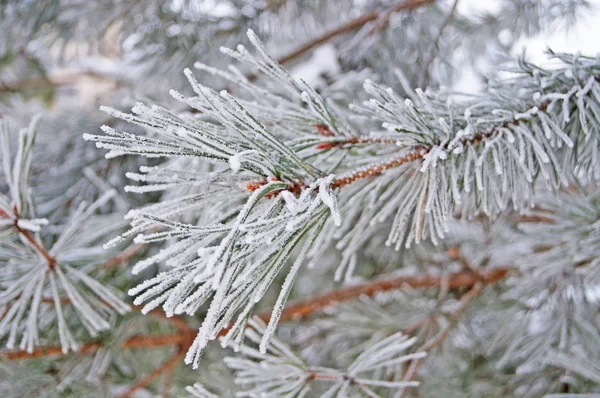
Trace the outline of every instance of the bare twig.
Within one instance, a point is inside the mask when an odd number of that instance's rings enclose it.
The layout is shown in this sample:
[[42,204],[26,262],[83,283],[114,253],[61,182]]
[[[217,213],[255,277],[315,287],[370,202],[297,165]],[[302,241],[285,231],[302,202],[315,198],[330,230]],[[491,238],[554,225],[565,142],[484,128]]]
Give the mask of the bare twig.
[[102,268],[106,269],[110,269],[121,265],[126,262],[137,253],[145,246],[141,244],[132,244],[126,249],[117,255],[111,258],[102,265]]
[[416,8],[423,5],[433,2],[433,0],[426,1],[420,0],[422,1],[403,1],[399,2],[383,13],[379,13],[377,17],[377,21],[374,25],[369,31],[368,34],[373,34],[387,25],[392,14],[403,10]]
[[423,70],[423,74],[421,87],[426,87],[429,83],[429,72],[432,64],[435,58],[436,53],[439,51],[439,46],[441,38],[445,29],[450,22],[456,10],[459,0],[454,0],[454,1],[450,10],[443,22],[435,39],[434,40],[429,53],[428,59]]
[[336,178],[332,185],[332,189],[341,188],[362,179],[376,176],[387,170],[401,166],[407,163],[413,162],[421,159],[429,152],[424,147],[418,146],[407,153],[399,157],[396,157],[388,161],[377,163],[343,175],[339,178]]
[[[183,333],[179,332],[175,334],[164,334],[136,336],[132,337],[121,344],[120,348],[126,349],[145,348],[155,348],[176,345],[178,345],[190,337]],[[6,359],[13,360],[32,359],[56,355],[63,355],[62,348],[57,346],[50,347],[42,347],[30,352],[24,350],[6,351],[0,352]],[[96,351],[102,347],[102,343],[86,343],[79,348],[78,353],[91,353]],[[190,329],[192,336],[196,335],[194,330]]]
[[[285,64],[307,53],[320,45],[325,43],[336,37],[360,28],[366,24],[373,21],[379,20],[378,26],[380,27],[386,24],[390,17],[393,13],[405,10],[409,10],[417,8],[433,2],[433,0],[401,0],[389,9],[384,11],[375,10],[360,16],[332,30],[309,42],[303,46],[277,59],[280,64]],[[250,80],[256,79],[256,76],[249,76]]]
[[[501,267],[477,272],[461,272],[449,275],[432,275],[402,276],[378,280],[363,284],[340,289],[287,306],[283,311],[279,322],[303,319],[325,308],[340,302],[348,301],[363,296],[372,296],[377,293],[406,287],[417,288],[429,288],[440,287],[443,283],[447,283],[449,289],[469,288],[478,283],[491,284],[498,282],[506,277],[514,269],[510,267]],[[266,323],[270,318],[271,310],[257,315]],[[225,335],[227,330],[223,329],[219,335]]]
[[16,228],[19,233],[46,259],[48,266],[50,270],[54,269],[56,263],[56,259],[52,256],[49,253],[42,245],[41,243],[38,243],[30,232],[21,228],[17,224]]
[[[47,262],[49,270],[53,270],[56,264],[56,259],[46,250],[42,244],[37,241],[30,231],[24,229],[19,226],[19,217],[18,210],[15,205],[13,209],[14,217],[14,221],[13,225],[15,229],[24,239],[28,241],[35,250],[44,257]],[[0,214],[0,218],[10,218],[10,216],[3,211]]]

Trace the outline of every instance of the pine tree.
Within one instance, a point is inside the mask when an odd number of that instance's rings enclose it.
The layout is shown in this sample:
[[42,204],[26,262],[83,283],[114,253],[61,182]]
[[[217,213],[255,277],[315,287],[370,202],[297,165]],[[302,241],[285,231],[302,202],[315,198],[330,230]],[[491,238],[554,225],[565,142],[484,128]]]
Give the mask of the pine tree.
[[[516,40],[572,26],[597,9],[586,0],[502,0],[490,13],[462,13],[458,0],[280,1],[105,1],[50,0],[27,2],[6,0],[0,6],[0,144],[2,163],[0,186],[0,342],[0,391],[3,396],[136,396],[255,397],[586,396],[600,392],[600,189],[600,57],[548,51],[548,65],[513,56]],[[475,93],[461,93],[453,83],[468,73],[482,83]],[[73,92],[92,101],[73,100]]]

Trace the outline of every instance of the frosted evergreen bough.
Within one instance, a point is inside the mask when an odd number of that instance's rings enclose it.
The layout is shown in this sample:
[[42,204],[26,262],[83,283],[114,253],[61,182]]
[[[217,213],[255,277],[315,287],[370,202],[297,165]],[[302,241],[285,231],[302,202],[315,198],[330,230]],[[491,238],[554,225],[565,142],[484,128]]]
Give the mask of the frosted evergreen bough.
[[[318,393],[312,391],[313,385],[322,390],[319,394],[324,397],[347,396],[358,393],[373,395],[372,387],[383,387],[392,391],[402,388],[418,386],[418,382],[413,381],[405,382],[400,380],[382,381],[376,376],[372,380],[368,374],[375,374],[396,367],[413,359],[425,358],[426,353],[420,352],[403,355],[406,349],[412,346],[416,339],[397,333],[368,348],[344,371],[323,367],[310,367],[281,341],[274,339],[270,341],[267,349],[259,351],[249,345],[244,345],[237,350],[242,354],[243,358],[231,357],[225,358],[225,363],[236,372],[236,383],[253,387],[236,396],[289,396],[300,397]],[[261,333],[265,333],[265,325],[258,320],[251,319],[245,333],[247,339],[253,343],[259,343]],[[201,394],[206,392],[198,389]]]
[[[417,103],[402,99],[391,90],[367,80],[364,87],[371,100],[347,110],[329,110],[326,100],[301,81],[296,80],[270,58],[252,31],[247,33],[258,54],[256,58],[240,45],[235,52],[224,48],[223,52],[260,69],[288,89],[289,94],[278,97],[275,117],[260,111],[272,104],[272,95],[241,102],[224,91],[218,94],[197,82],[190,71],[185,71],[197,96],[188,98],[174,91],[172,95],[200,112],[201,118],[185,119],[158,107],[135,106],[131,115],[106,108],[107,113],[156,132],[158,138],[148,138],[105,128],[106,136],[85,135],[99,147],[111,150],[107,156],[127,153],[151,156],[176,156],[199,157],[230,164],[205,177],[160,168],[143,169],[129,177],[149,184],[131,191],[143,191],[192,185],[204,193],[207,182],[215,191],[203,197],[176,199],[131,212],[132,229],[121,237],[136,235],[136,243],[174,239],[178,241],[133,268],[136,272],[163,258],[171,268],[129,290],[137,306],[145,302],[144,313],[161,305],[168,316],[185,313],[194,314],[207,299],[211,303],[201,329],[185,360],[197,367],[203,348],[239,313],[236,325],[243,325],[300,241],[308,240],[299,257],[318,258],[324,243],[334,239],[343,256],[335,278],[351,278],[358,249],[386,223],[390,227],[386,244],[399,249],[429,237],[435,244],[446,236],[449,216],[459,210],[468,216],[480,213],[495,217],[509,206],[519,210],[533,206],[535,185],[558,190],[574,178],[565,170],[575,170],[588,178],[600,178],[597,157],[599,130],[591,127],[600,110],[600,86],[596,72],[600,66],[596,59],[561,54],[553,55],[564,63],[561,69],[545,70],[522,61],[509,80],[491,83],[488,92],[475,99],[453,103],[451,93],[441,92],[434,98],[417,89]],[[221,195],[226,195],[200,226],[175,220],[202,200],[214,202]],[[351,122],[342,122],[352,112],[359,113],[381,126],[379,131],[362,136],[352,131]],[[378,161],[347,153],[346,145],[366,151],[375,146],[391,146]],[[273,316],[282,310],[294,275],[285,282]],[[286,122],[296,119],[310,120],[307,129]],[[285,122],[287,135],[277,139],[278,128]],[[234,181],[233,193],[219,181]],[[328,160],[331,175],[322,178]],[[516,93],[505,92],[507,86],[519,87]],[[573,111],[578,117],[569,125]],[[350,215],[344,225],[344,210]],[[349,126],[341,133],[337,126]],[[292,134],[303,138],[285,139]],[[267,330],[272,335],[273,321]],[[298,261],[291,272],[297,273]]]
[[[15,155],[10,154],[12,131],[6,121],[2,127],[3,168],[7,178],[10,197],[0,194],[0,215],[4,231],[0,243],[3,255],[3,290],[0,294],[0,303],[3,313],[0,323],[0,336],[7,336],[6,347],[11,348],[19,347],[31,353],[39,343],[40,324],[54,323],[58,325],[59,338],[63,353],[78,349],[78,344],[65,317],[62,297],[66,297],[91,336],[111,327],[108,315],[112,313],[125,314],[130,308],[110,288],[103,285],[72,264],[85,259],[87,255],[84,250],[93,250],[92,244],[98,239],[98,234],[80,235],[83,226],[90,220],[97,209],[110,200],[114,193],[110,191],[88,207],[82,203],[48,250],[40,248],[40,232],[48,223],[48,219],[36,218],[28,182],[36,133],[40,120],[36,116],[29,126],[19,131],[19,142]],[[4,258],[4,252],[11,255]]]
[[500,0],[488,3],[465,0],[267,1],[148,1],[84,3],[78,0],[51,0],[38,3],[8,0],[0,8],[0,268],[0,396],[40,396],[349,397],[583,397],[600,393],[600,302],[598,295],[600,260],[600,57],[579,52],[581,43],[546,51],[546,62],[531,48],[515,58],[521,44],[563,36],[568,29],[591,31],[599,7],[589,0]]

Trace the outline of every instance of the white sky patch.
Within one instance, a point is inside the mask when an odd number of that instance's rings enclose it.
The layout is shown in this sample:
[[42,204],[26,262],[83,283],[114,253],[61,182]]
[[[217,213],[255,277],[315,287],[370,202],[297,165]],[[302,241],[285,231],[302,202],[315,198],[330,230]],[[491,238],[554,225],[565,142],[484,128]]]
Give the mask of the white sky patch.
[[[476,14],[480,14],[485,12],[493,14],[497,13],[500,10],[501,4],[500,0],[459,0],[457,7],[457,12],[462,15]],[[445,0],[448,3],[452,3],[452,1]]]
[[337,52],[335,46],[329,43],[321,46],[315,49],[310,59],[292,68],[291,73],[294,78],[298,79],[302,79],[315,89],[319,89],[324,87],[326,83],[321,76],[325,74],[330,75],[336,75],[340,70],[340,66],[337,57]]
[[551,48],[554,52],[565,52],[572,53],[581,52],[582,55],[595,56],[600,52],[600,0],[591,1],[592,7],[591,11],[581,15],[576,24],[569,29],[560,29],[550,33],[542,33],[532,37],[519,40],[514,47],[514,55],[520,55],[525,48],[527,60],[536,63],[544,63],[548,61],[547,55],[543,53],[547,48]]
[[[580,51],[582,55],[595,56],[600,52],[600,0],[591,0],[591,10],[580,15],[575,25],[569,28],[563,28],[550,32],[543,32],[531,37],[519,39],[514,45],[512,53],[515,57],[521,56],[524,50],[528,61],[545,66],[551,66],[546,51],[548,47],[557,52],[576,53]],[[484,87],[476,69],[485,70],[485,66],[469,65],[469,60],[463,59],[465,64],[461,66],[462,74],[451,84],[454,90],[464,93],[477,93]],[[457,12],[465,16],[481,14],[485,12],[496,14],[500,10],[501,0],[460,0],[457,7]],[[511,32],[503,31],[498,33],[501,42],[508,45],[512,37]],[[446,0],[449,8],[453,0]]]

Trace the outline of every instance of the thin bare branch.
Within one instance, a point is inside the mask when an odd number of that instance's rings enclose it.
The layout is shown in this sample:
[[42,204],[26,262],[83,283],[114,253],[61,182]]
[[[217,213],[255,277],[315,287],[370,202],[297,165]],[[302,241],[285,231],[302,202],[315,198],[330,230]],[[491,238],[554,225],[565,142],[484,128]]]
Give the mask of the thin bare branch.
[[[360,16],[332,30],[309,42],[303,46],[279,58],[278,61],[281,65],[287,63],[301,56],[336,37],[360,28],[370,22],[379,20],[377,24],[380,27],[385,25],[392,14],[397,12],[414,9],[428,4],[433,2],[433,0],[402,0],[397,3],[388,10],[381,11],[375,10]],[[252,80],[256,79],[256,75],[249,78]]]
[[110,269],[121,265],[126,262],[132,257],[140,251],[145,245],[139,244],[133,244],[117,255],[111,258],[102,265],[102,268],[106,269]]
[[429,84],[430,70],[432,64],[435,58],[436,54],[439,50],[440,41],[444,31],[452,19],[456,10],[459,0],[454,0],[451,8],[441,25],[438,33],[435,38],[431,47],[427,61],[423,70],[423,76],[421,80],[421,87],[425,87]]
[[[461,272],[449,275],[431,275],[401,276],[393,278],[387,278],[336,290],[331,292],[289,305],[283,310],[279,322],[303,319],[325,308],[340,302],[348,301],[363,296],[372,296],[376,293],[408,287],[416,289],[440,287],[443,283],[447,283],[449,289],[469,288],[480,282],[485,285],[496,283],[503,279],[514,269],[510,267],[501,267],[477,272]],[[258,315],[265,323],[270,319],[271,311],[267,311]],[[219,335],[225,335],[227,330],[223,329]]]
[[[19,215],[16,206],[14,208],[14,226],[17,232],[30,243],[32,247],[46,259],[49,269],[53,270],[56,264],[56,259],[46,250],[42,244],[37,241],[30,231],[27,230],[20,227],[18,222],[19,220]],[[0,213],[0,217],[6,218],[9,215],[1,214]]]

